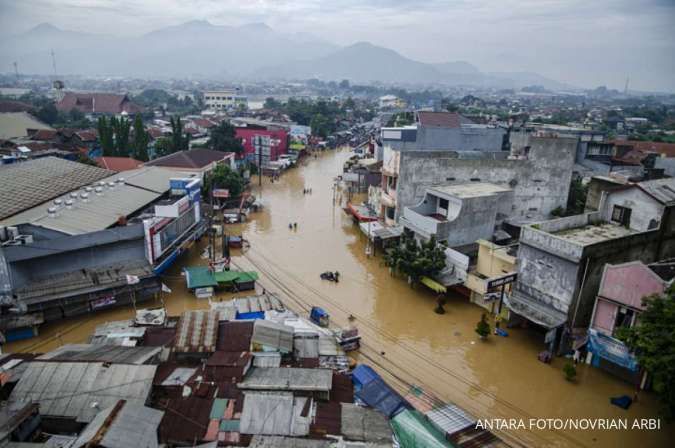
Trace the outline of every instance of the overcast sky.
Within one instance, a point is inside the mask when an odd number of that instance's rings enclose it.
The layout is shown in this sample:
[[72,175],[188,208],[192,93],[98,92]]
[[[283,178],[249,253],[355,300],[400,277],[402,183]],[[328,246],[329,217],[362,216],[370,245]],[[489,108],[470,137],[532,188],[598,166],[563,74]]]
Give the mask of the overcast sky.
[[341,45],[367,41],[394,49],[408,57],[427,62],[466,60],[484,71],[534,71],[557,80],[585,87],[602,85],[623,89],[626,77],[630,77],[631,89],[675,91],[675,0],[286,0],[0,0],[0,29],[14,33],[22,32],[42,22],[48,22],[60,28],[95,33],[135,35],[192,20],[207,20],[216,25],[237,25],[262,21],[279,31],[306,32]]

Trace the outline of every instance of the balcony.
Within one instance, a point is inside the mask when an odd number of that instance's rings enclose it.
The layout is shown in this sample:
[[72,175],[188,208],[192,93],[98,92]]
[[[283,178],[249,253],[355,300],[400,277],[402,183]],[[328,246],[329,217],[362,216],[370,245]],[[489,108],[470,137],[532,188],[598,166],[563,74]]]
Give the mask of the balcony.
[[450,229],[450,224],[446,218],[439,214],[433,213],[423,205],[415,207],[405,207],[401,218],[401,223],[404,227],[408,227],[416,233],[428,239],[433,236],[440,240],[446,239]]

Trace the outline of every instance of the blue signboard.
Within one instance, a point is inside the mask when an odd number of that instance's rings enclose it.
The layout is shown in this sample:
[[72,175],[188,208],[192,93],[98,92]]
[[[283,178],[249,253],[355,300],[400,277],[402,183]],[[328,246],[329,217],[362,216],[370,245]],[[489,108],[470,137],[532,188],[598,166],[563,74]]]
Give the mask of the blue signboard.
[[594,329],[589,329],[589,338],[587,347],[589,351],[595,355],[594,365],[598,366],[599,357],[632,371],[637,372],[639,368],[636,358],[629,351],[624,343],[614,338],[601,333]]

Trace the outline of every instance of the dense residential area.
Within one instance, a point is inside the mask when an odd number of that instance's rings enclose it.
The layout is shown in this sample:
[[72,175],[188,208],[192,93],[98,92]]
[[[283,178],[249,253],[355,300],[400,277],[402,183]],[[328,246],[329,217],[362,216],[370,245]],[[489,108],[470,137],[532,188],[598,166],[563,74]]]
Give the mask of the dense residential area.
[[[8,38],[0,52],[0,448],[236,447],[269,448],[412,448],[669,446],[675,425],[675,92],[616,85],[591,87],[524,72],[482,72],[467,62],[426,63],[366,42],[340,47],[304,34],[288,34],[259,23],[228,27],[199,20],[122,38],[127,55],[113,51],[107,36],[65,31],[46,23]],[[155,58],[168,48],[180,55],[170,65]],[[43,67],[29,58],[39,45],[48,63]],[[229,66],[216,57],[221,48],[233,63]]]

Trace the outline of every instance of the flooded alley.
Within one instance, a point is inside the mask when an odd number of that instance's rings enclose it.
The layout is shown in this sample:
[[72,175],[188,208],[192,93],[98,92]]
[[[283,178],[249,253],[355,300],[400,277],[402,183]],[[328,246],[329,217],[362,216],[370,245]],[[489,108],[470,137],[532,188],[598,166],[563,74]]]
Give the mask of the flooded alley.
[[[358,359],[371,365],[403,392],[415,385],[443,400],[453,402],[480,418],[546,419],[551,418],[613,418],[630,419],[656,417],[657,402],[651,393],[642,392],[637,402],[628,411],[609,404],[610,397],[635,393],[631,386],[591,366],[579,365],[577,383],[566,382],[562,372],[563,358],[557,358],[550,364],[539,363],[536,354],[543,349],[542,337],[530,330],[510,329],[508,338],[492,337],[480,342],[474,330],[483,310],[460,296],[450,296],[443,315],[434,313],[435,296],[423,287],[412,288],[402,279],[391,276],[381,257],[366,255],[366,238],[341,208],[339,192],[334,191],[333,178],[340,173],[349,152],[345,149],[306,159],[299,167],[287,171],[274,184],[265,179],[261,190],[254,181],[254,193],[264,204],[263,210],[251,215],[247,223],[226,227],[229,234],[241,234],[251,242],[251,249],[233,254],[233,266],[257,271],[261,274],[260,286],[279,295],[289,308],[306,314],[311,306],[318,305],[327,310],[336,324],[345,326],[350,315],[355,316],[364,344]],[[570,431],[540,430],[516,430],[498,434],[516,445],[573,447],[648,446],[666,446],[674,428],[670,426],[657,431],[620,430]],[[43,352],[66,343],[85,342],[98,323],[132,317],[132,308],[119,308],[93,315],[87,315],[40,327],[39,337],[5,345],[4,351]],[[201,255],[206,239],[177,261],[162,279],[172,291],[161,298],[172,316],[189,309],[208,308],[208,301],[197,299],[187,291],[181,269],[185,265],[207,264]],[[321,281],[320,272],[340,271],[340,283]],[[304,188],[311,188],[312,194],[303,194]],[[297,229],[289,229],[289,223],[297,223]]]

